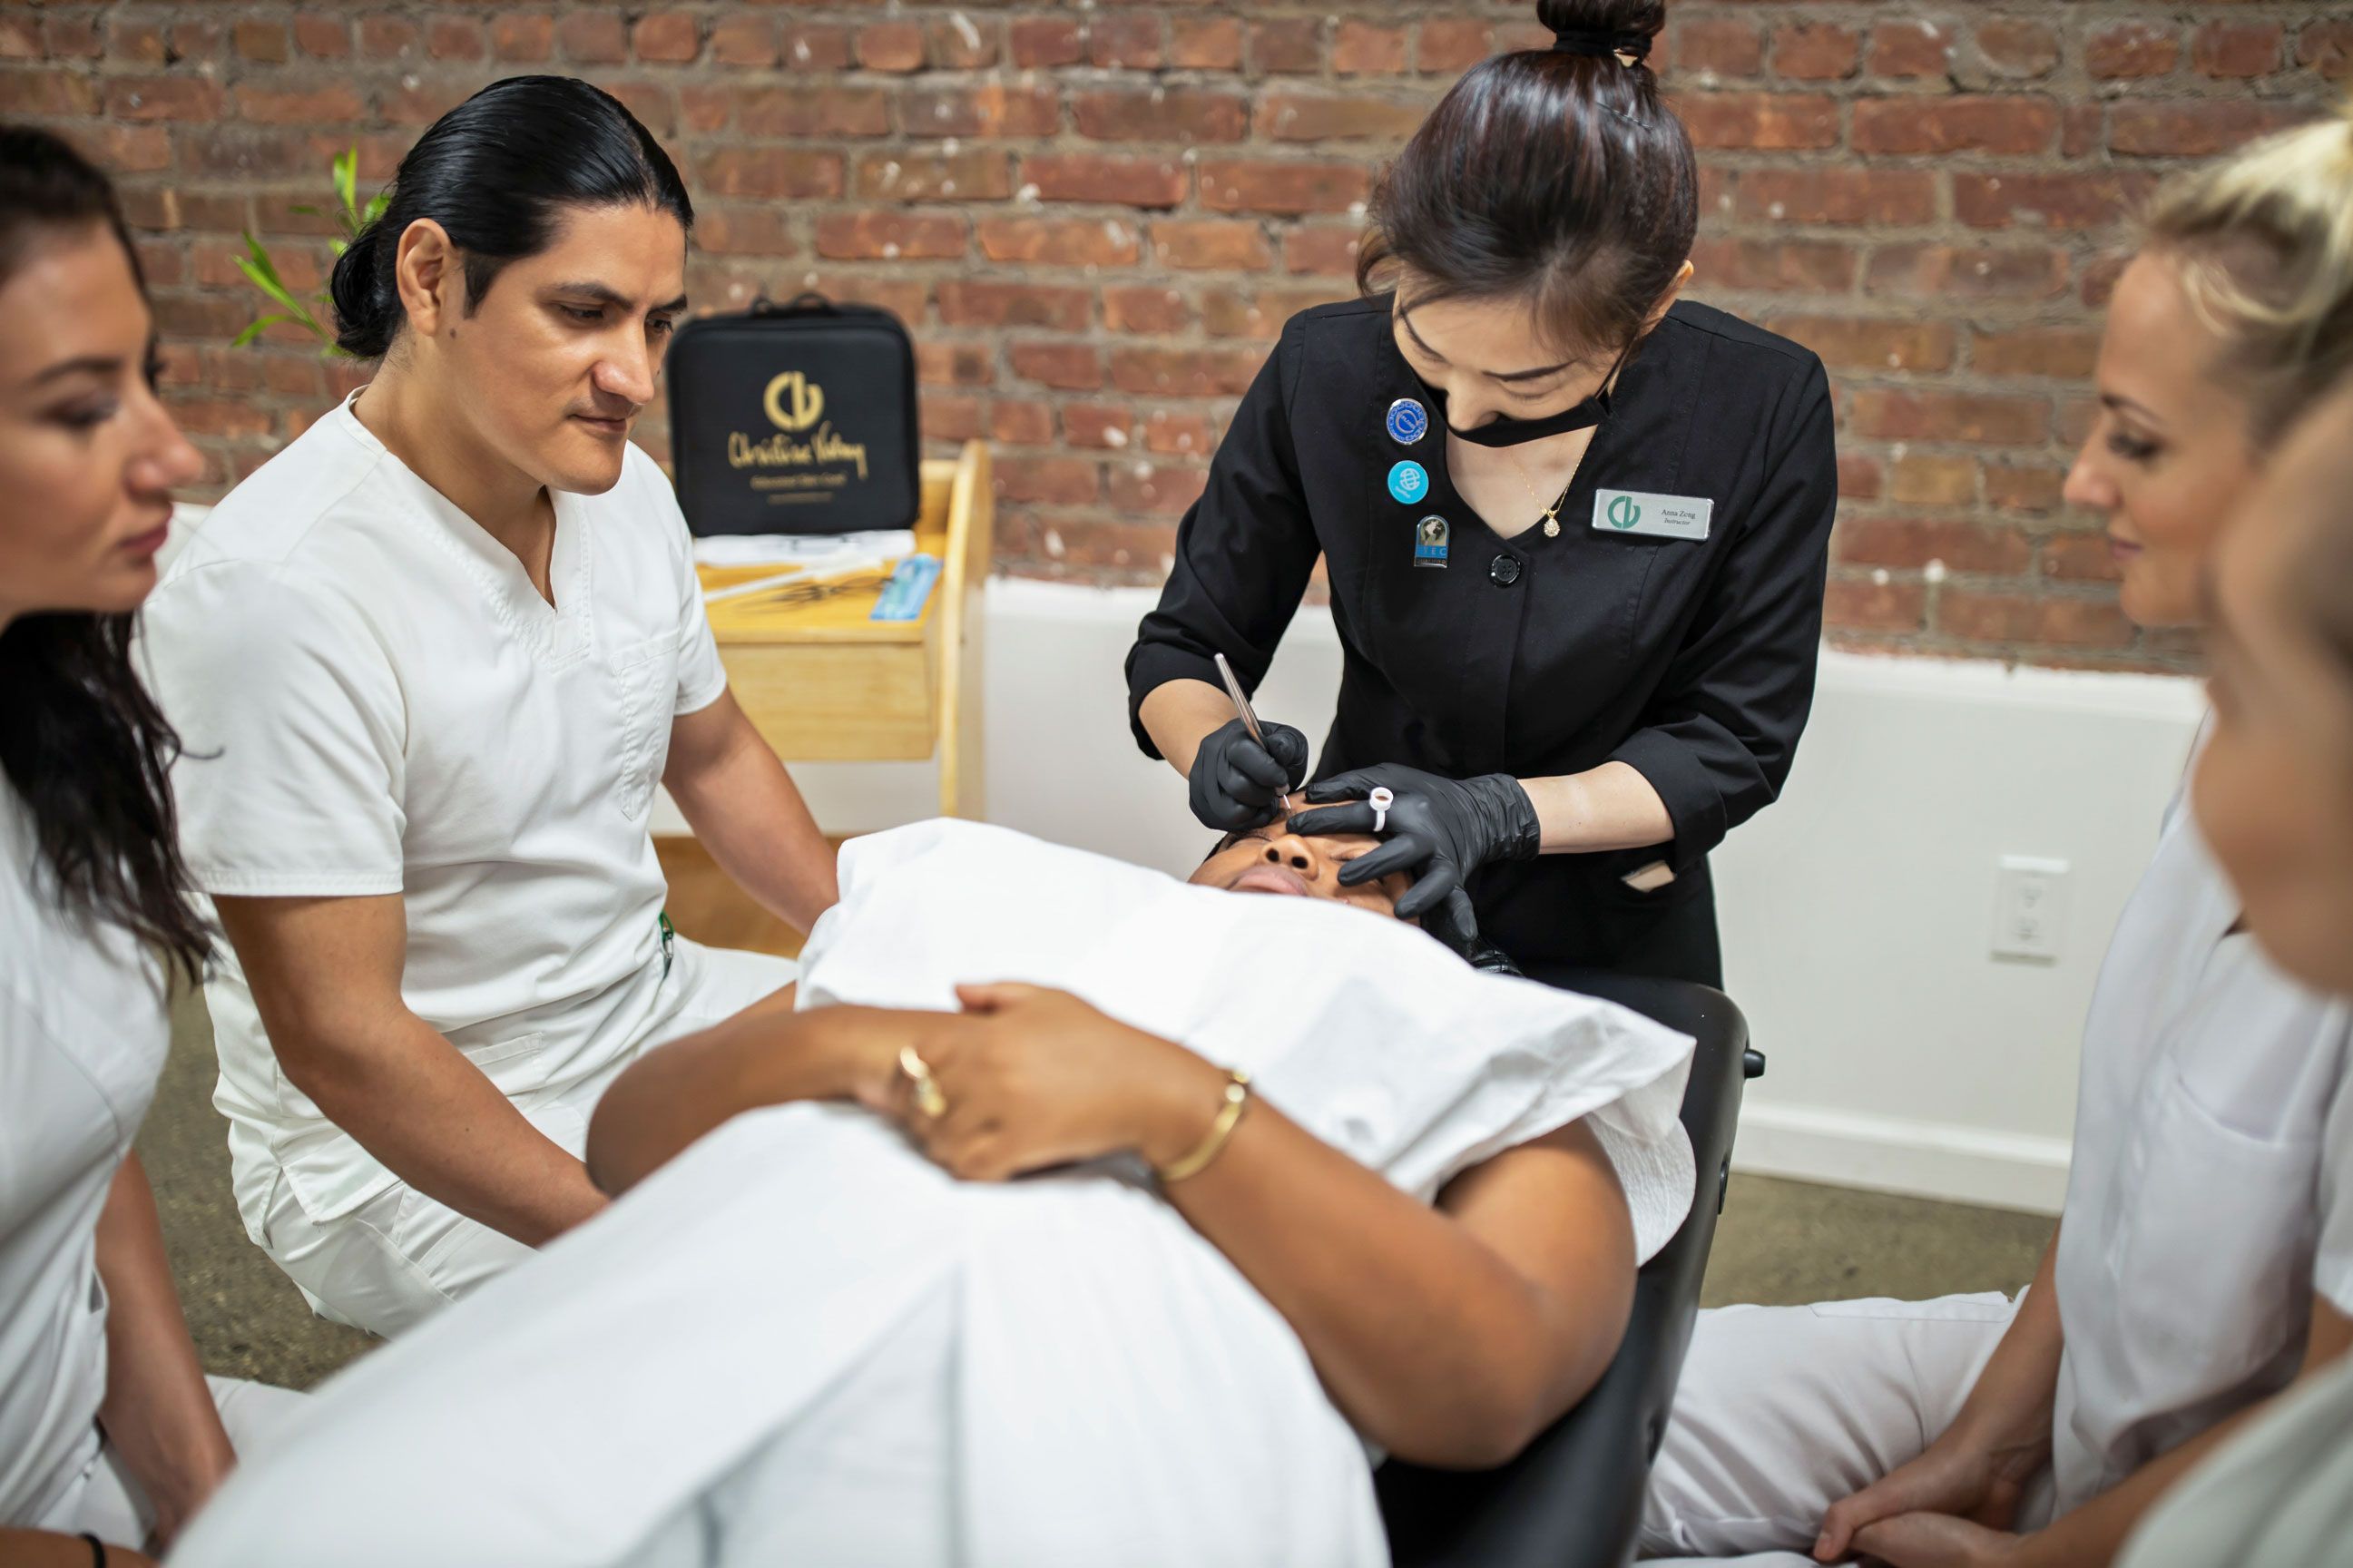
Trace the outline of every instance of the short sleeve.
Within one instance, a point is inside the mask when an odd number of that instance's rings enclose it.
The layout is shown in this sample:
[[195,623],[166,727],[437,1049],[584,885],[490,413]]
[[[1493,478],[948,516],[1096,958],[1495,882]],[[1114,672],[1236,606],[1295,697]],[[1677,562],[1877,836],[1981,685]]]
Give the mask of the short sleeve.
[[152,691],[180,735],[184,750],[172,773],[184,851],[195,883],[207,894],[237,896],[370,896],[402,891],[405,706],[390,657],[354,607],[278,565],[228,561],[194,568],[156,592],[142,616],[141,660]]
[[[2322,1165],[2317,1184],[2320,1228],[2314,1266],[2314,1289],[2340,1312],[2353,1317],[2353,1059],[2343,1061],[2323,1135]],[[2340,1054],[2347,1054],[2348,1047],[2340,1041]]]
[[644,490],[651,499],[649,506],[657,522],[665,529],[668,552],[678,581],[678,622],[681,631],[672,711],[674,718],[697,711],[716,701],[727,689],[727,679],[709,622],[693,559],[691,532],[676,499],[675,488],[652,459],[638,453],[634,458],[642,463]]

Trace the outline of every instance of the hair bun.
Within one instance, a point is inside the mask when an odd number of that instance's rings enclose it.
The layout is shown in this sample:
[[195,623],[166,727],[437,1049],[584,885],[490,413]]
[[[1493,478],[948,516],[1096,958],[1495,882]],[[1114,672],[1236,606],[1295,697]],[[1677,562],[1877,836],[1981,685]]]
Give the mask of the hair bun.
[[1620,51],[1641,56],[1664,26],[1666,18],[1665,0],[1538,0],[1537,16],[1540,24],[1557,36],[1599,36],[1622,45],[1634,38],[1641,40],[1641,47],[1626,47]]

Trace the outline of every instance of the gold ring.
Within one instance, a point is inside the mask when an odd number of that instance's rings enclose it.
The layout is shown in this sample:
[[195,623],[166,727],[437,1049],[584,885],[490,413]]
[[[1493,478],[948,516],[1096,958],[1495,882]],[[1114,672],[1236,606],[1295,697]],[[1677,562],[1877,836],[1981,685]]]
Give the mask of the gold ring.
[[924,1117],[935,1120],[946,1113],[948,1103],[931,1069],[912,1046],[902,1046],[899,1054],[899,1068],[911,1082],[917,1109]]

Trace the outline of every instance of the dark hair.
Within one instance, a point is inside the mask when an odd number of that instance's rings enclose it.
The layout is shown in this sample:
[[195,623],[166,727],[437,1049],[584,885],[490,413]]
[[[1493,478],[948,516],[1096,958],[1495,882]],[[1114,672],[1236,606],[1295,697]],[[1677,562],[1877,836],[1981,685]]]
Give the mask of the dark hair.
[[565,206],[644,206],[669,213],[691,230],[693,212],[683,183],[670,159],[649,132],[617,99],[583,80],[554,76],[523,76],[494,82],[441,117],[419,139],[398,165],[384,214],[362,231],[334,265],[330,289],[341,348],[363,359],[382,358],[406,322],[394,273],[398,240],[414,221],[429,218],[439,224],[462,254],[470,312],[507,264],[545,250]]
[[[67,910],[119,925],[162,950],[194,981],[210,950],[210,936],[187,899],[188,879],[179,850],[167,770],[180,751],[178,738],[136,676],[131,654],[132,616],[47,612],[20,615],[0,630],[0,771],[27,805],[38,850]],[[136,279],[139,266],[107,179],[64,142],[46,132],[0,124],[0,286],[5,286],[45,239],[102,226],[121,242]]]
[[1552,348],[1577,354],[1620,350],[1630,343],[1689,255],[1697,225],[1697,166],[1687,132],[1661,97],[1657,79],[1641,58],[1665,21],[1663,0],[1541,0],[1538,18],[1561,39],[1557,46],[1489,58],[1465,73],[1423,122],[1376,187],[1356,271],[1360,290],[1372,292],[1377,270],[1409,272],[1417,300],[1525,297]]

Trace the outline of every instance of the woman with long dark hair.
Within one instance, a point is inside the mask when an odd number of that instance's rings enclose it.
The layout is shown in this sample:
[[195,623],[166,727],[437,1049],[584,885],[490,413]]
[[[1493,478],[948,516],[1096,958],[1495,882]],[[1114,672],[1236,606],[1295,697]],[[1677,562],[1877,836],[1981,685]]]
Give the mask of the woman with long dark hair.
[[1403,149],[1375,193],[1358,269],[1363,299],[1295,316],[1238,411],[1179,536],[1172,575],[1127,660],[1138,742],[1187,775],[1196,816],[1223,830],[1292,814],[1310,749],[1297,729],[1242,724],[1215,668],[1222,654],[1248,687],[1263,677],[1321,555],[1345,660],[1335,716],[1295,826],[1303,832],[1377,832],[1388,841],[1343,873],[1351,885],[1410,869],[1417,879],[1398,910],[1464,946],[1473,923],[1534,975],[1580,965],[1717,982],[1721,966],[1706,855],[1781,787],[1811,704],[1836,483],[1830,387],[1815,354],[1721,311],[1681,301],[1698,213],[1692,144],[1644,60],[1666,12],[1662,0],[1546,0],[1536,8],[1555,44],[1493,58],[1464,74]]
[[153,326],[132,252],[106,180],[66,144],[43,132],[0,126],[0,1558],[14,1565],[133,1564],[151,1538],[167,1543],[227,1475],[242,1437],[284,1414],[295,1394],[203,1374],[170,1277],[151,1190],[131,1142],[152,1100],[169,1043],[165,994],[173,975],[193,982],[207,956],[208,935],[190,904],[165,775],[178,742],[134,676],[130,649],[133,616],[155,583],[154,559],[171,525],[171,488],[195,479],[201,463],[153,394]]

